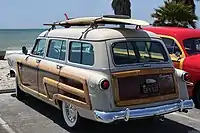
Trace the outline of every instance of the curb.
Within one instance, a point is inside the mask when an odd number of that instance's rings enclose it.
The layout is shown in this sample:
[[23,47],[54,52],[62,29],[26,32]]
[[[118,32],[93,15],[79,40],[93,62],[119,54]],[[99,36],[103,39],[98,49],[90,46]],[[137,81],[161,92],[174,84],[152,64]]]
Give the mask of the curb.
[[6,89],[4,90],[0,90],[0,94],[7,93],[11,93],[15,92],[15,89]]

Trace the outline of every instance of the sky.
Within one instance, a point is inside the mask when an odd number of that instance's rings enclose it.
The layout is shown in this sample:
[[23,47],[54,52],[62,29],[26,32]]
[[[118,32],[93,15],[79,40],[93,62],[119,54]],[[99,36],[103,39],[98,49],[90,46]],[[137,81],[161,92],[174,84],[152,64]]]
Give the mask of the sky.
[[[111,0],[1,0],[0,9],[0,29],[33,29],[44,28],[43,24],[61,20],[65,19],[64,13],[67,13],[69,17],[73,17],[94,16],[100,16],[103,14],[113,14],[113,11],[111,7]],[[151,23],[154,22],[150,15],[154,10],[154,9],[163,4],[163,0],[131,0],[132,4],[131,6],[132,14],[132,18],[140,19],[147,21]],[[200,1],[197,5],[196,14],[200,17]],[[200,24],[197,25],[200,27]]]

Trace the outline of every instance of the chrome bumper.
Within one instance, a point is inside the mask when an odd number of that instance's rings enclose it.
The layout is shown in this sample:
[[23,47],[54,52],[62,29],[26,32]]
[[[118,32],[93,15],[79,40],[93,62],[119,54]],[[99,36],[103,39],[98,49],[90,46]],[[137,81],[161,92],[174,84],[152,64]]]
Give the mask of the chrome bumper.
[[114,112],[105,112],[94,110],[95,119],[100,122],[106,123],[110,123],[115,121],[118,120],[123,120],[127,121],[131,118],[135,119],[140,118],[153,116],[157,116],[166,114],[178,111],[182,112],[183,111],[187,109],[191,109],[195,107],[194,106],[193,100],[183,100],[185,101],[180,101],[175,103],[152,107],[139,109],[132,109],[126,108],[125,110]]

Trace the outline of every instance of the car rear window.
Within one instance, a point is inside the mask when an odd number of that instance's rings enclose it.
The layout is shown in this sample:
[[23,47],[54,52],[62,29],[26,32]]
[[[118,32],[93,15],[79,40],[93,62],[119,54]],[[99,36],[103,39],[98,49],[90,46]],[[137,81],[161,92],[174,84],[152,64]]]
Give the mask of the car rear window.
[[118,42],[113,44],[112,47],[113,59],[115,64],[118,65],[128,64],[141,63],[145,63],[164,62],[168,61],[168,57],[166,52],[163,46],[160,42],[154,41],[125,41],[123,42]]

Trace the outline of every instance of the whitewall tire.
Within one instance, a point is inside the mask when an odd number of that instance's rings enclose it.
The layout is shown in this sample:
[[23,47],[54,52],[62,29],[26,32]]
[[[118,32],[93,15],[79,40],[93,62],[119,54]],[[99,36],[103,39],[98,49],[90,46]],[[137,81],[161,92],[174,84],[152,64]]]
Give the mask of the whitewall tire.
[[75,106],[71,104],[64,102],[62,102],[62,111],[65,123],[66,123],[68,127],[75,128],[79,125],[81,118],[79,115],[77,110]]

